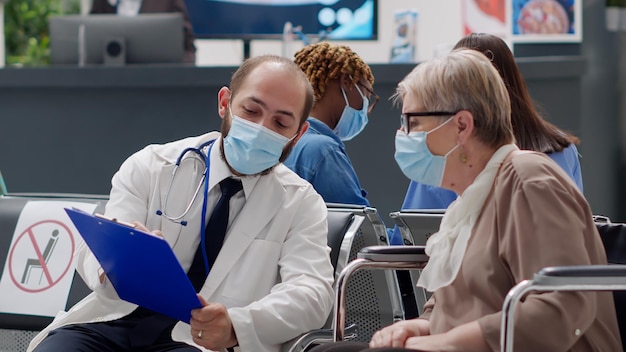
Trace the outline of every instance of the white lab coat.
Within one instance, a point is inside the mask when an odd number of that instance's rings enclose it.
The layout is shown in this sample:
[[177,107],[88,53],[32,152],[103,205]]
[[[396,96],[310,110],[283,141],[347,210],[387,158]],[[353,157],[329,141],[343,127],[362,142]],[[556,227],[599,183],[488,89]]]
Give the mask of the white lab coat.
[[[333,269],[330,263],[327,242],[326,208],[322,199],[309,184],[280,163],[268,175],[242,178],[245,196],[245,204],[229,227],[224,244],[200,293],[208,302],[218,302],[227,306],[238,340],[240,351],[277,351],[283,343],[304,332],[321,327],[331,312],[333,297]],[[112,189],[105,215],[126,221],[143,221],[151,231],[160,228],[185,270],[189,268],[200,240],[202,189],[186,219],[189,225],[182,226],[155,214],[163,205],[166,191],[170,184],[174,163],[184,148],[192,146],[196,147],[208,140],[216,139],[210,160],[209,189],[231,174],[219,153],[221,138],[218,132],[207,134],[161,145],[151,145],[129,157],[112,179]],[[83,246],[77,252],[77,270],[94,292],[79,302],[67,312],[60,312],[52,323],[33,339],[29,347],[29,352],[53,329],[67,324],[115,320],[129,314],[137,307],[133,304],[120,300],[108,280],[101,284],[98,279],[99,265],[87,247]],[[190,194],[200,182],[204,168],[180,167],[168,202],[168,209],[173,209],[170,214],[180,214],[190,201]],[[173,339],[193,345],[189,325],[179,321],[173,331]],[[208,213],[218,197],[210,194]]]

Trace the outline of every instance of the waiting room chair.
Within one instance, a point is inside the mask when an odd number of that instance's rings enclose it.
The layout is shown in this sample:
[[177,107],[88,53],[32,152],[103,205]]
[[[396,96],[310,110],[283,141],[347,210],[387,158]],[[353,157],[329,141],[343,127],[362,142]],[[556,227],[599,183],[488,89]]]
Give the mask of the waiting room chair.
[[431,235],[438,231],[445,209],[410,209],[393,212],[389,214],[390,218],[393,219],[402,236],[403,242],[406,245],[417,245],[424,246]]
[[[369,342],[373,334],[381,328],[404,318],[404,314],[400,291],[396,276],[393,271],[388,270],[384,271],[363,271],[356,273],[348,284],[347,291],[348,302],[346,306],[345,315],[348,324],[356,324],[358,331],[355,341]],[[346,262],[336,269],[336,286],[339,275],[348,264],[357,258],[358,253],[364,248],[371,246],[389,246],[387,228],[379,214],[376,208],[359,206],[327,203],[330,212],[350,212],[358,216],[364,216],[365,220],[349,247],[347,243],[343,250],[348,254]]]
[[589,291],[612,290],[614,299],[619,329],[622,343],[626,343],[626,230],[626,224],[607,221],[598,222],[596,218],[596,224],[605,248],[609,265],[561,266],[544,268],[535,274],[532,279],[522,281],[510,290],[504,302],[501,329],[501,351],[513,351],[515,309],[525,295],[532,291]]
[[[108,199],[106,196],[73,194],[6,193],[0,195],[0,273],[3,273],[5,268],[15,230],[22,211],[28,202],[65,201],[95,203],[97,212],[103,212],[105,204]],[[32,338],[53,320],[53,317],[45,315],[26,315],[0,311],[0,352],[25,351]],[[74,272],[66,304],[64,308],[68,309],[91,292],[78,274]],[[41,249],[49,256],[54,248],[56,241],[52,238],[45,247],[49,250]],[[33,263],[32,267],[27,269],[37,270],[38,264]],[[66,222],[71,223],[69,217]],[[24,275],[20,274],[18,280]],[[58,206],[52,204],[49,206]]]
[[[328,244],[331,249],[330,257],[335,272],[341,272],[349,260],[349,248],[358,232],[365,220],[365,216],[356,215],[351,212],[337,211],[333,211],[329,209],[327,218],[328,228]],[[330,316],[323,329],[310,331],[295,338],[282,346],[282,351],[287,352],[305,351],[316,345],[332,341],[332,316]],[[347,329],[346,334],[350,339],[356,337],[356,326],[353,325]]]
[[[358,254],[356,259],[350,262],[340,274],[336,280],[336,293],[334,309],[334,316],[335,324],[333,332],[334,334],[334,341],[344,341],[346,337],[344,333],[347,319],[346,315],[348,303],[346,302],[354,295],[348,281],[362,269],[405,269],[413,270],[422,269],[426,264],[428,260],[424,246],[371,246],[362,249]],[[386,324],[377,329],[379,329],[390,324]]]
[[[389,215],[394,221],[401,235],[405,245],[414,245],[425,246],[427,241],[430,236],[438,231],[445,209],[407,209],[390,213]],[[431,294],[422,288],[416,286],[420,274],[420,270],[413,270],[409,272],[398,271],[398,278],[402,292],[404,306],[407,307],[406,318],[411,318],[419,316],[422,312],[423,306],[430,297]],[[415,313],[409,314],[408,309],[411,309]]]
[[[362,272],[354,276],[350,283],[347,291],[350,303],[345,307],[345,316],[348,324],[344,324],[343,335],[347,340],[369,341],[373,333],[384,326],[403,319],[403,313],[397,281],[392,272]],[[386,227],[375,208],[343,204],[327,203],[329,228],[329,245],[331,249],[331,257],[335,270],[336,284],[337,278],[347,265],[354,260],[361,249],[370,246],[388,246]],[[323,329],[310,332],[284,345],[282,351],[304,351],[318,344],[334,341],[334,312],[330,317]],[[354,216],[354,221],[341,240],[337,237],[331,239],[331,224],[340,214]]]

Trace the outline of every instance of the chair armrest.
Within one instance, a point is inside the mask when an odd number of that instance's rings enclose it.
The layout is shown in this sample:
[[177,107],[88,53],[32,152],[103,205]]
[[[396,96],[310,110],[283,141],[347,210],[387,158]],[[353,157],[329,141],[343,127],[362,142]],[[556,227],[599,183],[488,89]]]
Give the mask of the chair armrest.
[[[303,334],[283,345],[280,352],[303,352],[308,350],[314,346],[319,344],[330,343],[334,340],[334,329],[320,329],[316,330],[313,330]],[[346,341],[351,340],[357,337],[357,327],[355,324],[351,324],[345,328],[344,332]]]
[[357,258],[366,259],[375,262],[400,262],[423,263],[428,261],[428,256],[426,255],[424,246],[370,246],[364,248],[357,254]]
[[621,285],[626,284],[626,265],[578,265],[574,266],[563,266],[547,267],[542,269],[533,276],[533,284],[536,286],[577,284],[575,285],[601,285],[614,284]]
[[508,293],[503,302],[501,328],[501,352],[512,352],[514,335],[513,323],[515,319],[516,308],[523,296],[532,291],[593,291],[626,290],[626,265],[580,265],[576,266],[560,266],[543,268],[535,274],[532,280],[524,280],[513,287]]

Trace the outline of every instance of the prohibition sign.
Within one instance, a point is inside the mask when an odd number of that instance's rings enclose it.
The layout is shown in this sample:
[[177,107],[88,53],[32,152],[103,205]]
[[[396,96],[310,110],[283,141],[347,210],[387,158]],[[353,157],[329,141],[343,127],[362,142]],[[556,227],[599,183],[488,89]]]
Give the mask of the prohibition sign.
[[[34,293],[44,291],[52,287],[60,281],[70,269],[75,248],[75,242],[70,228],[62,222],[55,220],[44,220],[36,223],[27,228],[23,233],[19,235],[12,248],[9,254],[8,266],[11,279],[18,288],[24,291]],[[26,262],[41,268],[43,275],[44,284],[35,288],[31,288],[24,285],[20,279],[23,277],[22,273],[29,268],[13,265],[16,248],[26,246],[33,253]],[[65,241],[69,238],[71,248],[71,252],[64,251],[62,256],[56,255],[54,268],[61,268],[62,270],[52,270],[49,259],[53,249],[45,247],[50,247],[50,240],[57,240]],[[37,242],[37,238],[45,238],[45,240]],[[49,231],[50,228],[54,228],[54,231]],[[43,246],[39,245],[43,242]],[[47,254],[45,258],[43,254]]]

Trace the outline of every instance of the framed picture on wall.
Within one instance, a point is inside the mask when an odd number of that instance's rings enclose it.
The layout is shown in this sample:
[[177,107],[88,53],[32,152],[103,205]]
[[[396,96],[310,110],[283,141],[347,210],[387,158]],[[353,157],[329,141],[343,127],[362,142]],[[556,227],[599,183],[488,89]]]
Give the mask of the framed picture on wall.
[[462,18],[464,34],[468,34],[472,32],[483,32],[497,35],[509,43],[537,43],[582,42],[582,0],[462,0]]
[[507,40],[510,35],[510,30],[507,24],[506,10],[508,3],[512,0],[463,0],[461,3],[462,18],[464,35],[472,33],[489,33],[500,37]]
[[505,0],[509,2],[507,9],[512,43],[535,43],[582,42],[582,0]]

